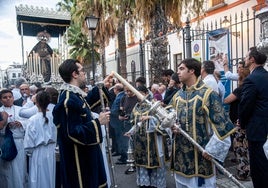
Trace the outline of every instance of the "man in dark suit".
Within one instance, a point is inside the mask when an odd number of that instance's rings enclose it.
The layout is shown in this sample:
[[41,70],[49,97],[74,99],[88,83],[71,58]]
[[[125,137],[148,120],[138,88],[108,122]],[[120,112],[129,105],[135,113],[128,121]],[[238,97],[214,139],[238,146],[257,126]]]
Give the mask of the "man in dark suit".
[[114,133],[114,137],[112,137],[112,146],[114,150],[114,152],[113,156],[118,156],[120,155],[119,150],[121,147],[120,137],[123,136],[122,132],[121,130],[124,125],[124,122],[121,120],[119,120],[120,110],[120,102],[122,98],[123,98],[125,94],[124,91],[124,87],[121,83],[117,83],[113,88],[114,92],[116,95],[115,99],[111,107],[111,112],[110,117],[111,117],[110,121],[111,129],[113,129]]
[[249,147],[250,166],[252,179],[254,188],[261,188],[268,187],[268,161],[264,154],[263,145],[266,142],[268,133],[268,73],[263,67],[266,61],[267,57],[256,49],[256,47],[251,47],[245,58],[245,67],[248,67],[251,73],[244,81],[243,85],[242,94],[241,100],[239,106],[239,120],[241,128],[246,130]]

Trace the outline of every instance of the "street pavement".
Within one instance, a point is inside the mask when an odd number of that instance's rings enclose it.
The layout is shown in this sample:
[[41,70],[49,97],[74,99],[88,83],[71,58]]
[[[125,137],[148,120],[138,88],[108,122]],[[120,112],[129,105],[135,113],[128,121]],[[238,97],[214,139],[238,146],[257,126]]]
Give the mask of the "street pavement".
[[[129,167],[126,165],[115,165],[114,171],[115,171],[115,176],[114,176],[116,181],[117,187],[122,188],[136,188],[138,187],[136,183],[136,173],[134,173],[126,175],[125,170]],[[217,188],[239,188],[236,184],[232,182],[229,178],[222,174],[218,172],[217,173]],[[229,160],[233,157],[231,152],[230,151],[225,161],[224,167],[231,173],[234,175],[236,171],[235,166],[236,164],[232,162]],[[167,184],[167,188],[175,188],[175,184],[173,174],[168,170],[167,170],[167,176],[166,174]],[[240,181],[241,185],[242,184],[247,188],[253,188],[253,186],[252,181]],[[113,163],[116,164],[115,163],[119,157],[113,157]],[[168,166],[167,165],[167,169],[168,169]]]

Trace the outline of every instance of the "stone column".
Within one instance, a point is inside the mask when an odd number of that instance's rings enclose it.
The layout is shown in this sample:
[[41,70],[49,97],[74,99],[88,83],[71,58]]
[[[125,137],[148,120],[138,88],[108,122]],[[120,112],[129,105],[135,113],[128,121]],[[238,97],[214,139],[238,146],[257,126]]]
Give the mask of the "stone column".
[[261,25],[261,30],[260,43],[257,44],[257,48],[260,52],[264,53],[268,58],[268,13],[267,0],[266,2],[266,6],[258,11],[256,15],[256,17],[260,19]]

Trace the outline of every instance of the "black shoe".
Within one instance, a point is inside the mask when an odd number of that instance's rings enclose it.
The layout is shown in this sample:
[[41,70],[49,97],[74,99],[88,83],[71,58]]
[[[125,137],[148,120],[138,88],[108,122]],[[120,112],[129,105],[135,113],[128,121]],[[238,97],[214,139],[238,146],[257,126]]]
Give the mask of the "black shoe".
[[115,164],[120,165],[127,164],[127,162],[125,161],[117,160],[117,162],[115,162]]
[[129,167],[125,172],[125,174],[127,174],[128,175],[133,173],[136,172],[135,168],[130,169]]

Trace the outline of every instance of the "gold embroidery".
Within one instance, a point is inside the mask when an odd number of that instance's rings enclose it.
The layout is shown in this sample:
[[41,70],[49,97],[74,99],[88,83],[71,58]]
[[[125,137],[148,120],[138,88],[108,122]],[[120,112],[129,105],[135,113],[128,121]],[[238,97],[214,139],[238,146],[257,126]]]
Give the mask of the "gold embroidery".
[[92,120],[92,122],[94,125],[95,130],[96,134],[96,137],[97,143],[100,143],[100,140],[98,128],[97,124],[95,120]]
[[75,159],[77,170],[78,177],[79,185],[80,188],[83,188],[82,179],[81,174],[80,163],[79,162],[78,151],[77,147],[74,143],[75,158]]
[[99,100],[98,101],[91,105],[92,110],[95,106],[96,106],[102,102]]

